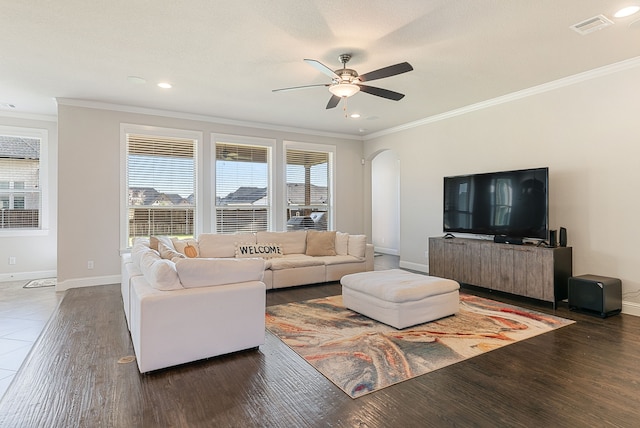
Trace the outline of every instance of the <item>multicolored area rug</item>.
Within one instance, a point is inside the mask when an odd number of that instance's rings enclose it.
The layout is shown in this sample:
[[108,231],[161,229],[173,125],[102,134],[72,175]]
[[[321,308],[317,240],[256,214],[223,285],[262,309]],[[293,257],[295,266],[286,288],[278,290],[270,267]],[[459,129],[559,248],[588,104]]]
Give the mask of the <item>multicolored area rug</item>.
[[453,316],[401,330],[380,323],[343,307],[342,296],[338,296],[267,307],[266,322],[268,329],[353,399],[366,394],[484,353],[570,324],[574,321],[466,294],[460,294],[460,312]]

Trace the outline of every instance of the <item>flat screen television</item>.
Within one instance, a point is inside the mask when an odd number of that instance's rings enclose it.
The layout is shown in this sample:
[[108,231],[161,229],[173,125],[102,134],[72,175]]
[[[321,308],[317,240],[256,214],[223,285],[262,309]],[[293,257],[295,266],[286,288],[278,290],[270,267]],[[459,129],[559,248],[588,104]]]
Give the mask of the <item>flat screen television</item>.
[[443,227],[445,233],[463,233],[547,240],[549,227],[548,214],[548,167],[458,176],[444,177],[444,204]]

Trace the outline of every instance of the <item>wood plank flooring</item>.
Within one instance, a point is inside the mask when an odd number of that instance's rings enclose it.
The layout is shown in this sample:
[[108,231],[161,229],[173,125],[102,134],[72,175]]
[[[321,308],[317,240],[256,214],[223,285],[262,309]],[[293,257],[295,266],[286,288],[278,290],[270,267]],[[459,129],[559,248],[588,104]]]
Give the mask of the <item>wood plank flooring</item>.
[[[432,427],[458,426],[561,427],[598,426],[623,427],[637,426],[640,415],[640,318],[624,315],[603,319],[570,311],[561,305],[555,312],[549,305],[470,290],[474,293],[573,319],[578,323],[482,355],[354,400],[342,392],[270,333],[266,334],[266,343],[258,349],[210,359],[144,375],[139,375],[135,362],[119,364],[118,360],[134,353],[125,323],[118,284],[69,290],[0,404],[0,427]],[[339,294],[340,284],[333,284],[269,291],[267,298],[268,305]]]

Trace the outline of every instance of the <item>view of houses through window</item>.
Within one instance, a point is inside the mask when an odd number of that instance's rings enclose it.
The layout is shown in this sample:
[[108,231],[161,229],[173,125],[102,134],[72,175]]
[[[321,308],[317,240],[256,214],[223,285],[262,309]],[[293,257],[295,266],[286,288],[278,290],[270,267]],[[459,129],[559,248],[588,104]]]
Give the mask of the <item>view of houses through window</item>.
[[152,235],[167,235],[185,238],[194,236],[194,220],[196,205],[195,195],[196,181],[196,141],[191,139],[161,137],[145,135],[127,134],[127,174],[128,204],[128,244],[131,245],[134,237],[148,237]]
[[215,199],[216,221],[216,233],[255,232],[269,230],[272,203],[269,190],[270,154],[270,148],[266,146],[220,142],[215,143],[215,164],[216,182]]
[[329,153],[294,149],[286,149],[286,156],[287,230],[306,229],[327,230],[330,204],[329,192],[330,166],[330,158]]
[[41,142],[40,138],[24,137],[9,135],[0,135],[0,230],[13,229],[40,229],[41,216],[40,156]]
[[[332,153],[316,145],[306,145],[302,143],[285,144],[284,157],[284,182],[277,188],[282,190],[281,198],[286,200],[286,205],[275,207],[272,179],[276,174],[273,161],[274,140],[233,136],[213,135],[212,164],[201,166],[214,174],[215,183],[212,196],[204,195],[205,203],[211,203],[214,216],[211,232],[227,234],[242,232],[268,231],[274,228],[274,216],[282,216],[288,230],[312,229],[327,230],[331,227],[331,196],[330,192]],[[135,237],[148,237],[152,235],[167,235],[182,238],[196,235],[195,225],[199,223],[196,197],[197,169],[197,140],[189,138],[163,137],[141,133],[126,133],[127,246],[131,246]],[[305,150],[307,146],[317,150]]]

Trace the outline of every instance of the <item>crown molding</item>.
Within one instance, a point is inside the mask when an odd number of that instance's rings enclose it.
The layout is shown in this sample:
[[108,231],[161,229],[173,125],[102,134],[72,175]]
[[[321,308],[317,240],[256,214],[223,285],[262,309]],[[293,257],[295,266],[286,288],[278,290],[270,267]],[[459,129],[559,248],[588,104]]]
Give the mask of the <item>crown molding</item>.
[[243,127],[257,129],[317,136],[324,137],[363,141],[363,136],[335,133],[299,128],[275,125],[264,123],[221,118],[212,116],[201,115],[158,109],[131,106],[114,104],[96,101],[68,98],[56,98],[56,102],[60,105],[107,110],[129,113],[160,116],[178,119],[191,120],[217,124]]
[[615,63],[539,85],[505,95],[456,109],[390,128],[364,136],[365,141],[373,139],[381,136],[388,135],[440,121],[498,105],[507,103],[572,85],[640,66],[640,56]]
[[20,112],[4,111],[0,111],[0,117],[14,118],[18,119],[33,120],[50,122],[57,123],[58,120],[57,115],[47,115],[28,113]]

